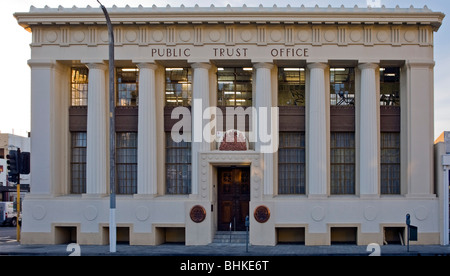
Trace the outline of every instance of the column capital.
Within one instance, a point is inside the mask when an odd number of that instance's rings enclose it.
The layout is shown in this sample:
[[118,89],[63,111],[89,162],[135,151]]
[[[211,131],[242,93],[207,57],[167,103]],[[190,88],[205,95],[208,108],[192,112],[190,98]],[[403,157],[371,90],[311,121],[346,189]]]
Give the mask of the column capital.
[[88,69],[92,70],[93,69],[97,69],[106,71],[108,68],[107,64],[103,63],[105,62],[95,61],[85,61],[87,62],[83,62],[88,68]]
[[209,70],[211,68],[211,64],[206,62],[193,62],[195,63],[191,63],[191,68],[196,69],[204,69]]
[[140,69],[148,69],[155,70],[159,67],[158,66],[156,63],[150,62],[140,62],[136,63],[136,66]]
[[317,62],[313,62],[315,63],[310,63],[306,66],[310,69],[321,69],[325,70],[328,66],[328,64],[327,63]]
[[55,67],[57,63],[55,60],[45,59],[31,59],[27,62],[30,68],[51,68]]
[[257,69],[263,68],[271,70],[274,66],[274,64],[270,62],[257,62],[253,64],[254,68]]
[[379,64],[377,63],[371,63],[367,62],[369,63],[360,63],[358,66],[359,69],[361,70],[372,69],[374,70],[378,68],[379,66]]

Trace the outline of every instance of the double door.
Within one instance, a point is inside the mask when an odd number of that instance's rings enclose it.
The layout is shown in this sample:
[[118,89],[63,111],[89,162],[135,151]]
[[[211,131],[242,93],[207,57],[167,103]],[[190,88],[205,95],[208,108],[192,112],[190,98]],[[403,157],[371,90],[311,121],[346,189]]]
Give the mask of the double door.
[[218,168],[218,231],[228,231],[231,222],[232,230],[241,231],[245,231],[245,219],[249,214],[250,188],[250,167],[234,168],[227,168]]

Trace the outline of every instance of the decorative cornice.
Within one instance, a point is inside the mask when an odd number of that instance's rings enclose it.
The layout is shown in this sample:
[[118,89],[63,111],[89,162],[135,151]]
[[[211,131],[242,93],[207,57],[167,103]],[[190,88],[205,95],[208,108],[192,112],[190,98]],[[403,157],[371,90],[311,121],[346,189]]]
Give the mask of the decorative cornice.
[[[410,24],[431,25],[436,32],[441,25],[444,17],[443,13],[430,11],[427,6],[419,9],[413,7],[407,8],[388,8],[384,7],[378,8],[361,8],[357,6],[350,8],[341,7],[337,8],[330,7],[322,8],[317,6],[312,8],[303,6],[299,7],[279,7],[275,5],[271,7],[249,7],[245,5],[241,7],[216,7],[212,5],[208,7],[186,7],[182,5],[178,7],[172,7],[168,5],[164,7],[144,7],[140,5],[134,8],[127,6],[121,8],[115,6],[108,8],[113,24],[134,24],[138,25],[153,24],[215,24],[219,23],[232,24],[248,24],[252,23],[263,24],[277,23],[285,24]],[[36,25],[59,24],[57,25],[69,24],[102,25],[106,24],[101,9],[88,6],[84,8],[79,8],[75,6],[71,8],[65,8],[61,6],[57,8],[51,8],[47,6],[43,8],[37,8],[32,5],[29,12],[20,12],[14,14],[20,25],[27,29]]]

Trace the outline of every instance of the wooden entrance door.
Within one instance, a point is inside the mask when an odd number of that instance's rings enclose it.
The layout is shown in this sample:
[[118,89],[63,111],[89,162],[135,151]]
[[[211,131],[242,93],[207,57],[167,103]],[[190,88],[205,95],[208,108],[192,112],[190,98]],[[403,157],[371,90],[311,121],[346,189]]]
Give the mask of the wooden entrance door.
[[218,189],[218,231],[229,231],[230,221],[232,224],[232,230],[241,231],[245,231],[245,217],[249,215],[250,187],[250,167],[245,167],[241,168],[219,168],[218,173]]

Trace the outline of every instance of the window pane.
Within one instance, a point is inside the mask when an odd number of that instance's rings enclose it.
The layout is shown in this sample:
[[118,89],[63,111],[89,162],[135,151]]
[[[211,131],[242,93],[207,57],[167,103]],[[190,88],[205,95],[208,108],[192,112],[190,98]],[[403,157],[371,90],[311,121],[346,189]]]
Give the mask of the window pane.
[[185,142],[184,141],[177,143],[172,140],[170,132],[166,132],[166,194],[189,194],[191,191],[191,143]]
[[330,136],[330,145],[331,177],[331,194],[355,194],[355,134],[352,132],[347,133],[343,132],[332,132]]
[[117,68],[116,74],[117,92],[117,106],[138,106],[138,97],[139,69],[135,67],[131,68]]
[[166,68],[166,79],[165,100],[166,106],[190,106],[192,98],[192,72],[191,68]]
[[88,92],[88,68],[77,67],[72,69],[71,74],[71,106],[87,106]]
[[218,85],[218,106],[252,106],[252,76],[253,72],[251,68],[219,68],[217,73]]
[[387,67],[385,68],[380,68],[380,106],[400,106],[400,67]]
[[279,139],[278,162],[278,188],[279,194],[305,194],[305,132],[279,132]]
[[71,194],[77,194],[86,193],[86,145],[87,137],[86,132],[73,132],[71,135]]
[[278,106],[305,106],[305,72],[304,68],[278,68]]
[[380,152],[381,162],[381,194],[401,194],[400,183],[400,133],[383,133],[382,131],[380,138],[381,148]]
[[117,194],[137,194],[137,133],[133,132],[127,132],[123,133],[116,133],[116,176]]
[[355,95],[355,72],[354,68],[330,68],[330,104],[333,106],[337,106],[354,105]]

